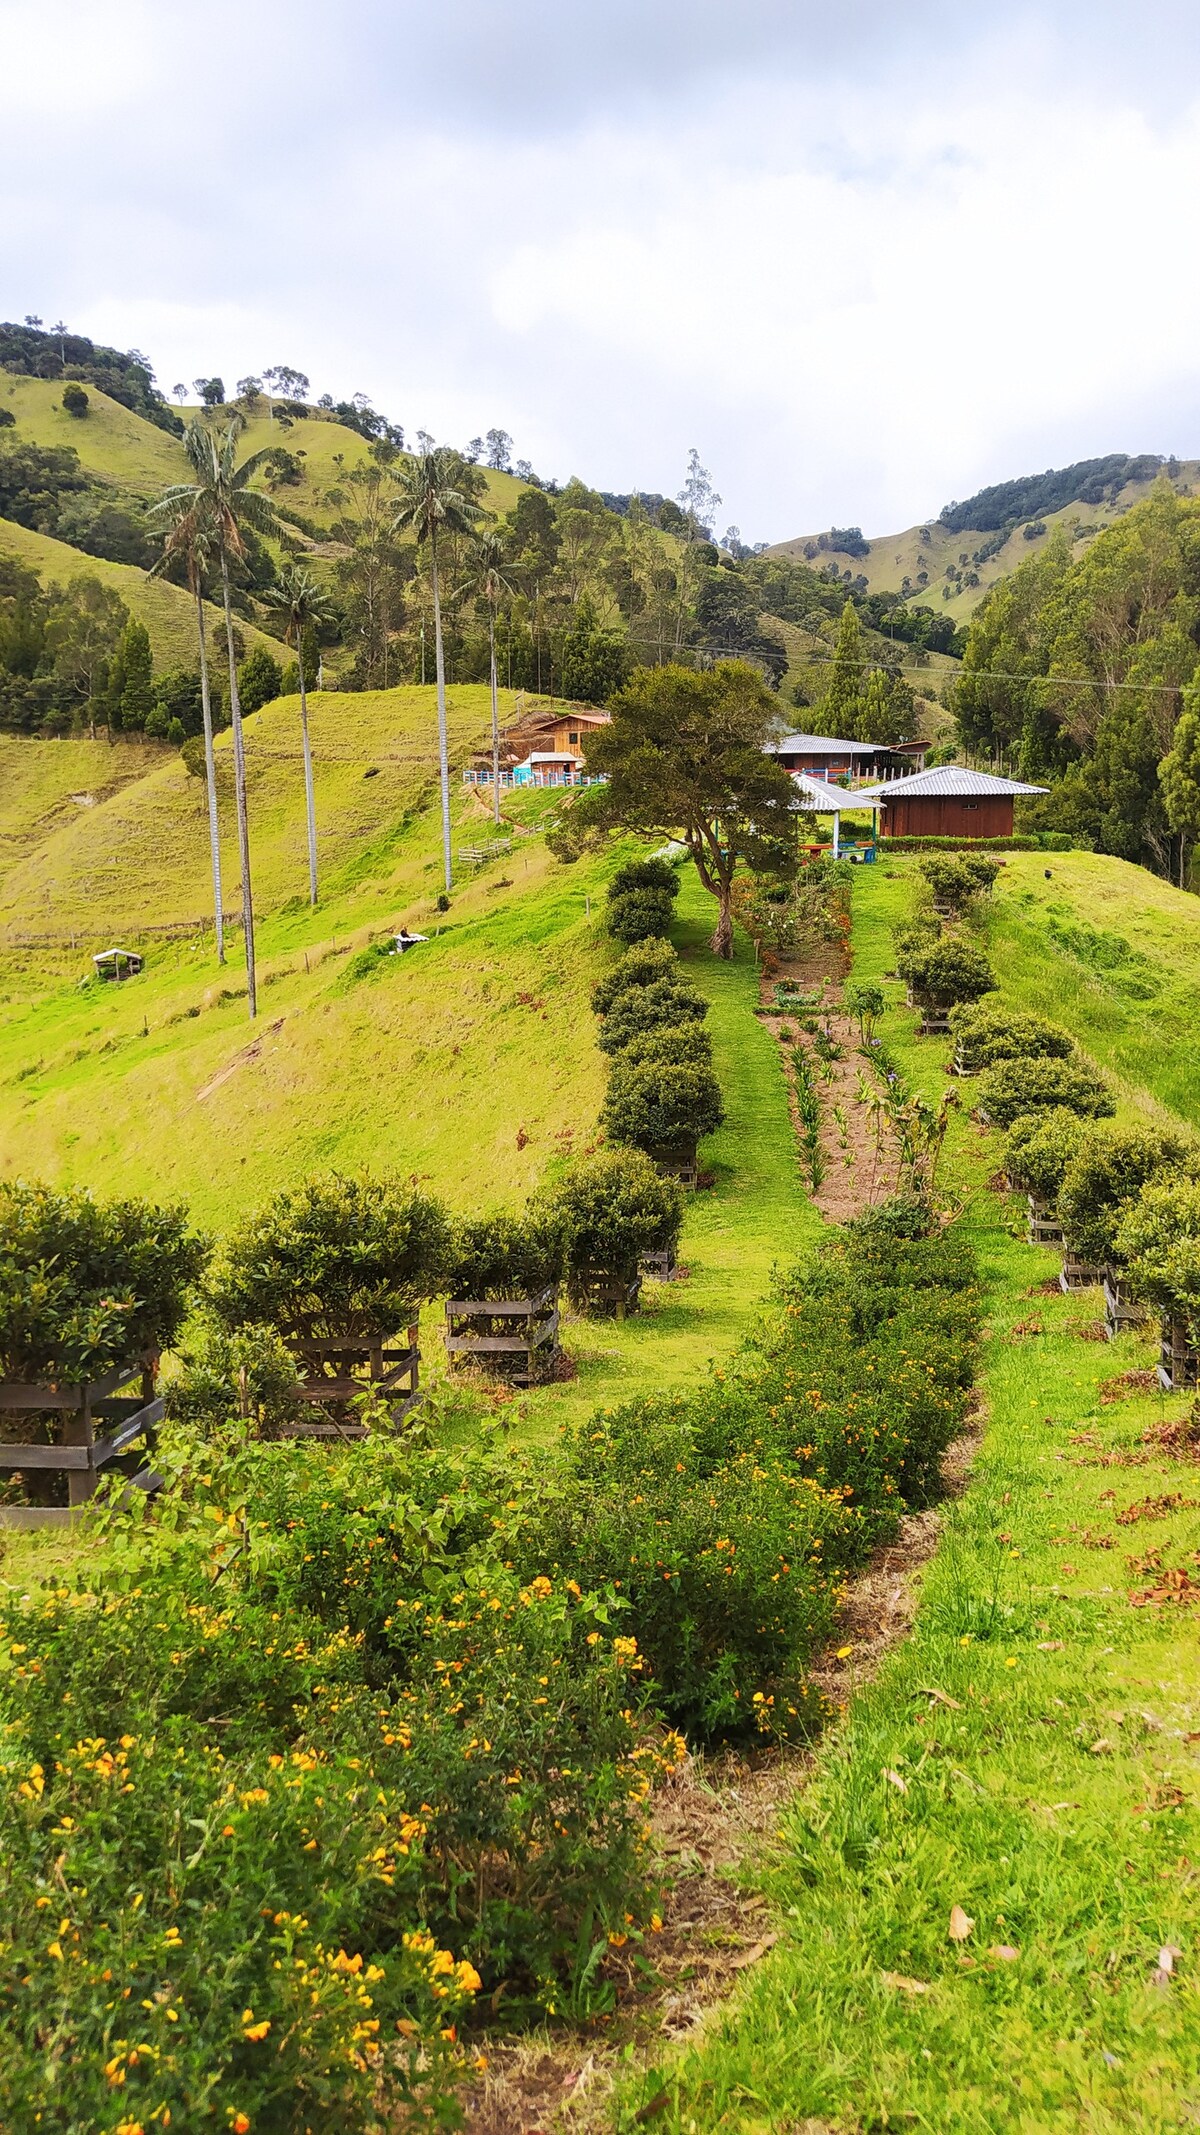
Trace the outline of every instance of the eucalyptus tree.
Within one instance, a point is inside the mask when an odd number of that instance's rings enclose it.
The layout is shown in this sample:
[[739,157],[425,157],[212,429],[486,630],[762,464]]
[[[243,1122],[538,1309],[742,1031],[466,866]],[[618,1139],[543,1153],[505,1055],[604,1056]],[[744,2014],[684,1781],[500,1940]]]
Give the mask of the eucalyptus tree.
[[467,552],[464,591],[486,604],[489,640],[489,668],[491,703],[493,817],[497,825],[501,819],[499,773],[500,742],[498,712],[498,685],[496,651],[496,617],[501,598],[506,594],[513,596],[515,589],[504,573],[505,556],[502,543],[495,531],[488,531],[474,538]]
[[209,541],[220,570],[228,664],[243,921],[245,938],[248,1004],[251,1019],[257,1014],[256,966],[244,744],[231,599],[230,562],[245,557],[244,528],[264,535],[277,529],[277,518],[268,497],[248,486],[264,457],[262,451],[237,464],[237,445],[245,423],[237,413],[217,430],[195,420],[188,427],[184,441],[196,480],[191,484],[174,486],[166,492],[158,507],[164,514],[191,513]]
[[215,771],[214,734],[204,620],[203,579],[212,562],[215,544],[213,533],[196,507],[172,496],[151,509],[169,516],[164,539],[164,553],[153,571],[162,572],[178,561],[182,563],[187,584],[195,602],[200,675],[207,803],[217,962],[225,964],[224,922],[218,809]]
[[318,900],[317,853],[313,775],[307,704],[307,684],[304,655],[304,635],[310,629],[315,630],[333,617],[332,603],[327,593],[303,567],[292,564],[281,570],[275,586],[266,592],[263,599],[284,618],[286,643],[295,647],[298,669],[305,790],[310,904],[315,907]]
[[483,513],[475,498],[481,485],[479,473],[451,448],[423,441],[421,451],[395,469],[397,505],[393,523],[395,532],[411,532],[428,554],[432,587],[436,665],[439,759],[445,891],[450,892],[452,878],[448,740],[438,555],[438,537],[471,535]]

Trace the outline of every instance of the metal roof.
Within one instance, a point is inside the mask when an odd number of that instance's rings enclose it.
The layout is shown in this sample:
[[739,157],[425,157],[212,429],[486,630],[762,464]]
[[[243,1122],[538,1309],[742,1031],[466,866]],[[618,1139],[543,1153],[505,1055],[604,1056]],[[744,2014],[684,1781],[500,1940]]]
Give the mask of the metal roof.
[[816,776],[802,772],[791,773],[798,795],[792,806],[807,811],[839,814],[860,805],[858,795],[843,788],[833,786]]
[[942,765],[857,791],[855,798],[858,804],[874,807],[889,804],[894,798],[995,797],[1045,793],[1047,788],[977,771],[958,765]]
[[837,752],[873,756],[883,751],[883,745],[861,743],[841,738],[807,734],[793,733],[766,745],[766,753],[803,753],[816,754]]

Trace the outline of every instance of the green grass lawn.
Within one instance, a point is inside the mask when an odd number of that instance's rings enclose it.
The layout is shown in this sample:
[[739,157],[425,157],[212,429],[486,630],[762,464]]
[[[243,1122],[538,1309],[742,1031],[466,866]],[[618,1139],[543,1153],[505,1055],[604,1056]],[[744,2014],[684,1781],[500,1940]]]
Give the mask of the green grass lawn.
[[[1014,1206],[979,1188],[994,1166],[999,1143],[960,1114],[951,1133],[949,1181],[971,1196],[967,1216],[984,1277],[989,1322],[982,1384],[987,1424],[966,1497],[949,1511],[941,1547],[923,1576],[915,1634],[861,1691],[847,1659],[848,1716],[821,1749],[812,1782],[797,1795],[761,1873],[781,1943],[695,2049],[628,2095],[628,2116],[667,2091],[658,2124],[685,2129],[860,2131],[911,2126],[961,2135],[1176,2129],[1200,2115],[1200,2035],[1196,1948],[1200,1698],[1195,1622],[1186,1607],[1133,1608],[1127,1596],[1154,1583],[1126,1561],[1157,1548],[1168,1565],[1187,1564],[1200,1541],[1200,1472],[1142,1443],[1143,1429],[1186,1406],[1186,1397],[1102,1403],[1101,1383],[1153,1357],[1147,1340],[1083,1341],[1097,1297],[1041,1295],[1057,1258],[1021,1243]],[[890,967],[889,923],[906,894],[884,871],[856,882],[855,938],[859,971]],[[883,1033],[908,1072],[932,1093],[943,1087],[945,1041],[915,1039],[911,1015],[889,1014]],[[1165,1517],[1118,1524],[1129,1506],[1173,1494],[1185,1500]],[[1139,930],[1159,903],[1153,884],[1134,902]],[[1163,1946],[1180,1950],[1170,1979],[1154,1983]],[[954,1906],[974,1924],[961,1942],[949,1933]],[[1108,1453],[1132,1464],[1096,1465]]]

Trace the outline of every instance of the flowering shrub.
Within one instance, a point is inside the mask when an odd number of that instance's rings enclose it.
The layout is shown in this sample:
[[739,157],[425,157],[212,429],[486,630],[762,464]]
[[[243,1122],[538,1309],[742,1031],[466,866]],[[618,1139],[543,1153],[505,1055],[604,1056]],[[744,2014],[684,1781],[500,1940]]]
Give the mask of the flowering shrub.
[[166,1348],[182,1326],[192,1289],[202,1273],[208,1254],[207,1242],[189,1229],[185,1210],[178,1204],[162,1207],[136,1199],[99,1201],[80,1191],[55,1192],[43,1185],[4,1180],[0,1185],[0,1376],[27,1380],[96,1378],[113,1366]]
[[1007,1127],[1022,1114],[1053,1107],[1071,1111],[1082,1117],[1112,1116],[1116,1108],[1107,1082],[1093,1069],[1070,1061],[1042,1058],[1004,1060],[987,1071],[980,1084],[979,1104],[994,1124]]

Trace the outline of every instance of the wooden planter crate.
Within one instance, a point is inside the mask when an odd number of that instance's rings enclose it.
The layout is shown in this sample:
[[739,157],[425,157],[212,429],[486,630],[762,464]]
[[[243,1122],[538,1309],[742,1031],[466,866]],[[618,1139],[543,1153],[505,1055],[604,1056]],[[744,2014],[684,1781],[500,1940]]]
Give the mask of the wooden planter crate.
[[698,1182],[697,1144],[693,1143],[671,1147],[657,1147],[649,1152],[660,1176],[671,1179],[685,1190],[696,1190]]
[[919,1036],[949,1035],[949,1006],[931,1002],[913,993],[909,989],[909,1003],[917,1009],[920,1015]]
[[[55,1414],[62,1420],[59,1443],[0,1443],[0,1473],[41,1471],[67,1474],[69,1506],[82,1505],[93,1495],[101,1472],[113,1462],[122,1462],[129,1481],[147,1489],[158,1481],[145,1466],[133,1467],[130,1449],[145,1441],[139,1451],[142,1455],[152,1447],[152,1433],[163,1417],[164,1401],[154,1393],[154,1370],[141,1361],[117,1367],[96,1381],[63,1386],[0,1381],[0,1409],[10,1414]],[[141,1383],[137,1393],[125,1392],[136,1380]],[[51,1513],[55,1508],[35,1508]]]
[[312,1418],[281,1426],[282,1437],[360,1440],[369,1434],[354,1413],[353,1403],[365,1393],[374,1392],[384,1400],[396,1430],[420,1399],[418,1328],[413,1325],[404,1346],[389,1345],[384,1337],[298,1341],[292,1345],[307,1373],[297,1388],[300,1400],[313,1409]]
[[1161,1326],[1160,1361],[1158,1367],[1158,1377],[1163,1390],[1174,1391],[1196,1388],[1200,1383],[1200,1353],[1189,1339],[1186,1324],[1164,1315]]
[[611,1317],[621,1320],[639,1310],[641,1278],[637,1273],[629,1281],[606,1270],[582,1270],[575,1273],[570,1286],[571,1303],[589,1317]]
[[559,1291],[553,1283],[535,1296],[521,1299],[451,1300],[446,1304],[446,1349],[451,1358],[477,1361],[484,1369],[501,1372],[519,1384],[531,1384],[546,1374],[553,1360],[562,1352],[559,1340]]
[[1144,1304],[1130,1295],[1117,1270],[1109,1266],[1104,1272],[1103,1283],[1107,1335],[1111,1339],[1123,1332],[1136,1330],[1144,1325],[1149,1315]]
[[662,1281],[672,1281],[677,1279],[679,1266],[672,1249],[665,1249],[659,1252],[654,1252],[643,1255],[639,1262],[639,1269],[641,1273]]
[[1053,1205],[1044,1198],[1031,1192],[1027,1194],[1028,1220],[1027,1237],[1029,1243],[1036,1245],[1056,1245],[1062,1243],[1062,1228]]
[[1059,1279],[1060,1288],[1067,1294],[1097,1286],[1102,1281],[1103,1271],[1099,1268],[1085,1264],[1064,1247],[1063,1264]]
[[968,1065],[964,1057],[964,1042],[961,1037],[956,1039],[952,1063],[952,1071],[955,1076],[962,1078],[970,1078],[981,1072],[980,1067]]

